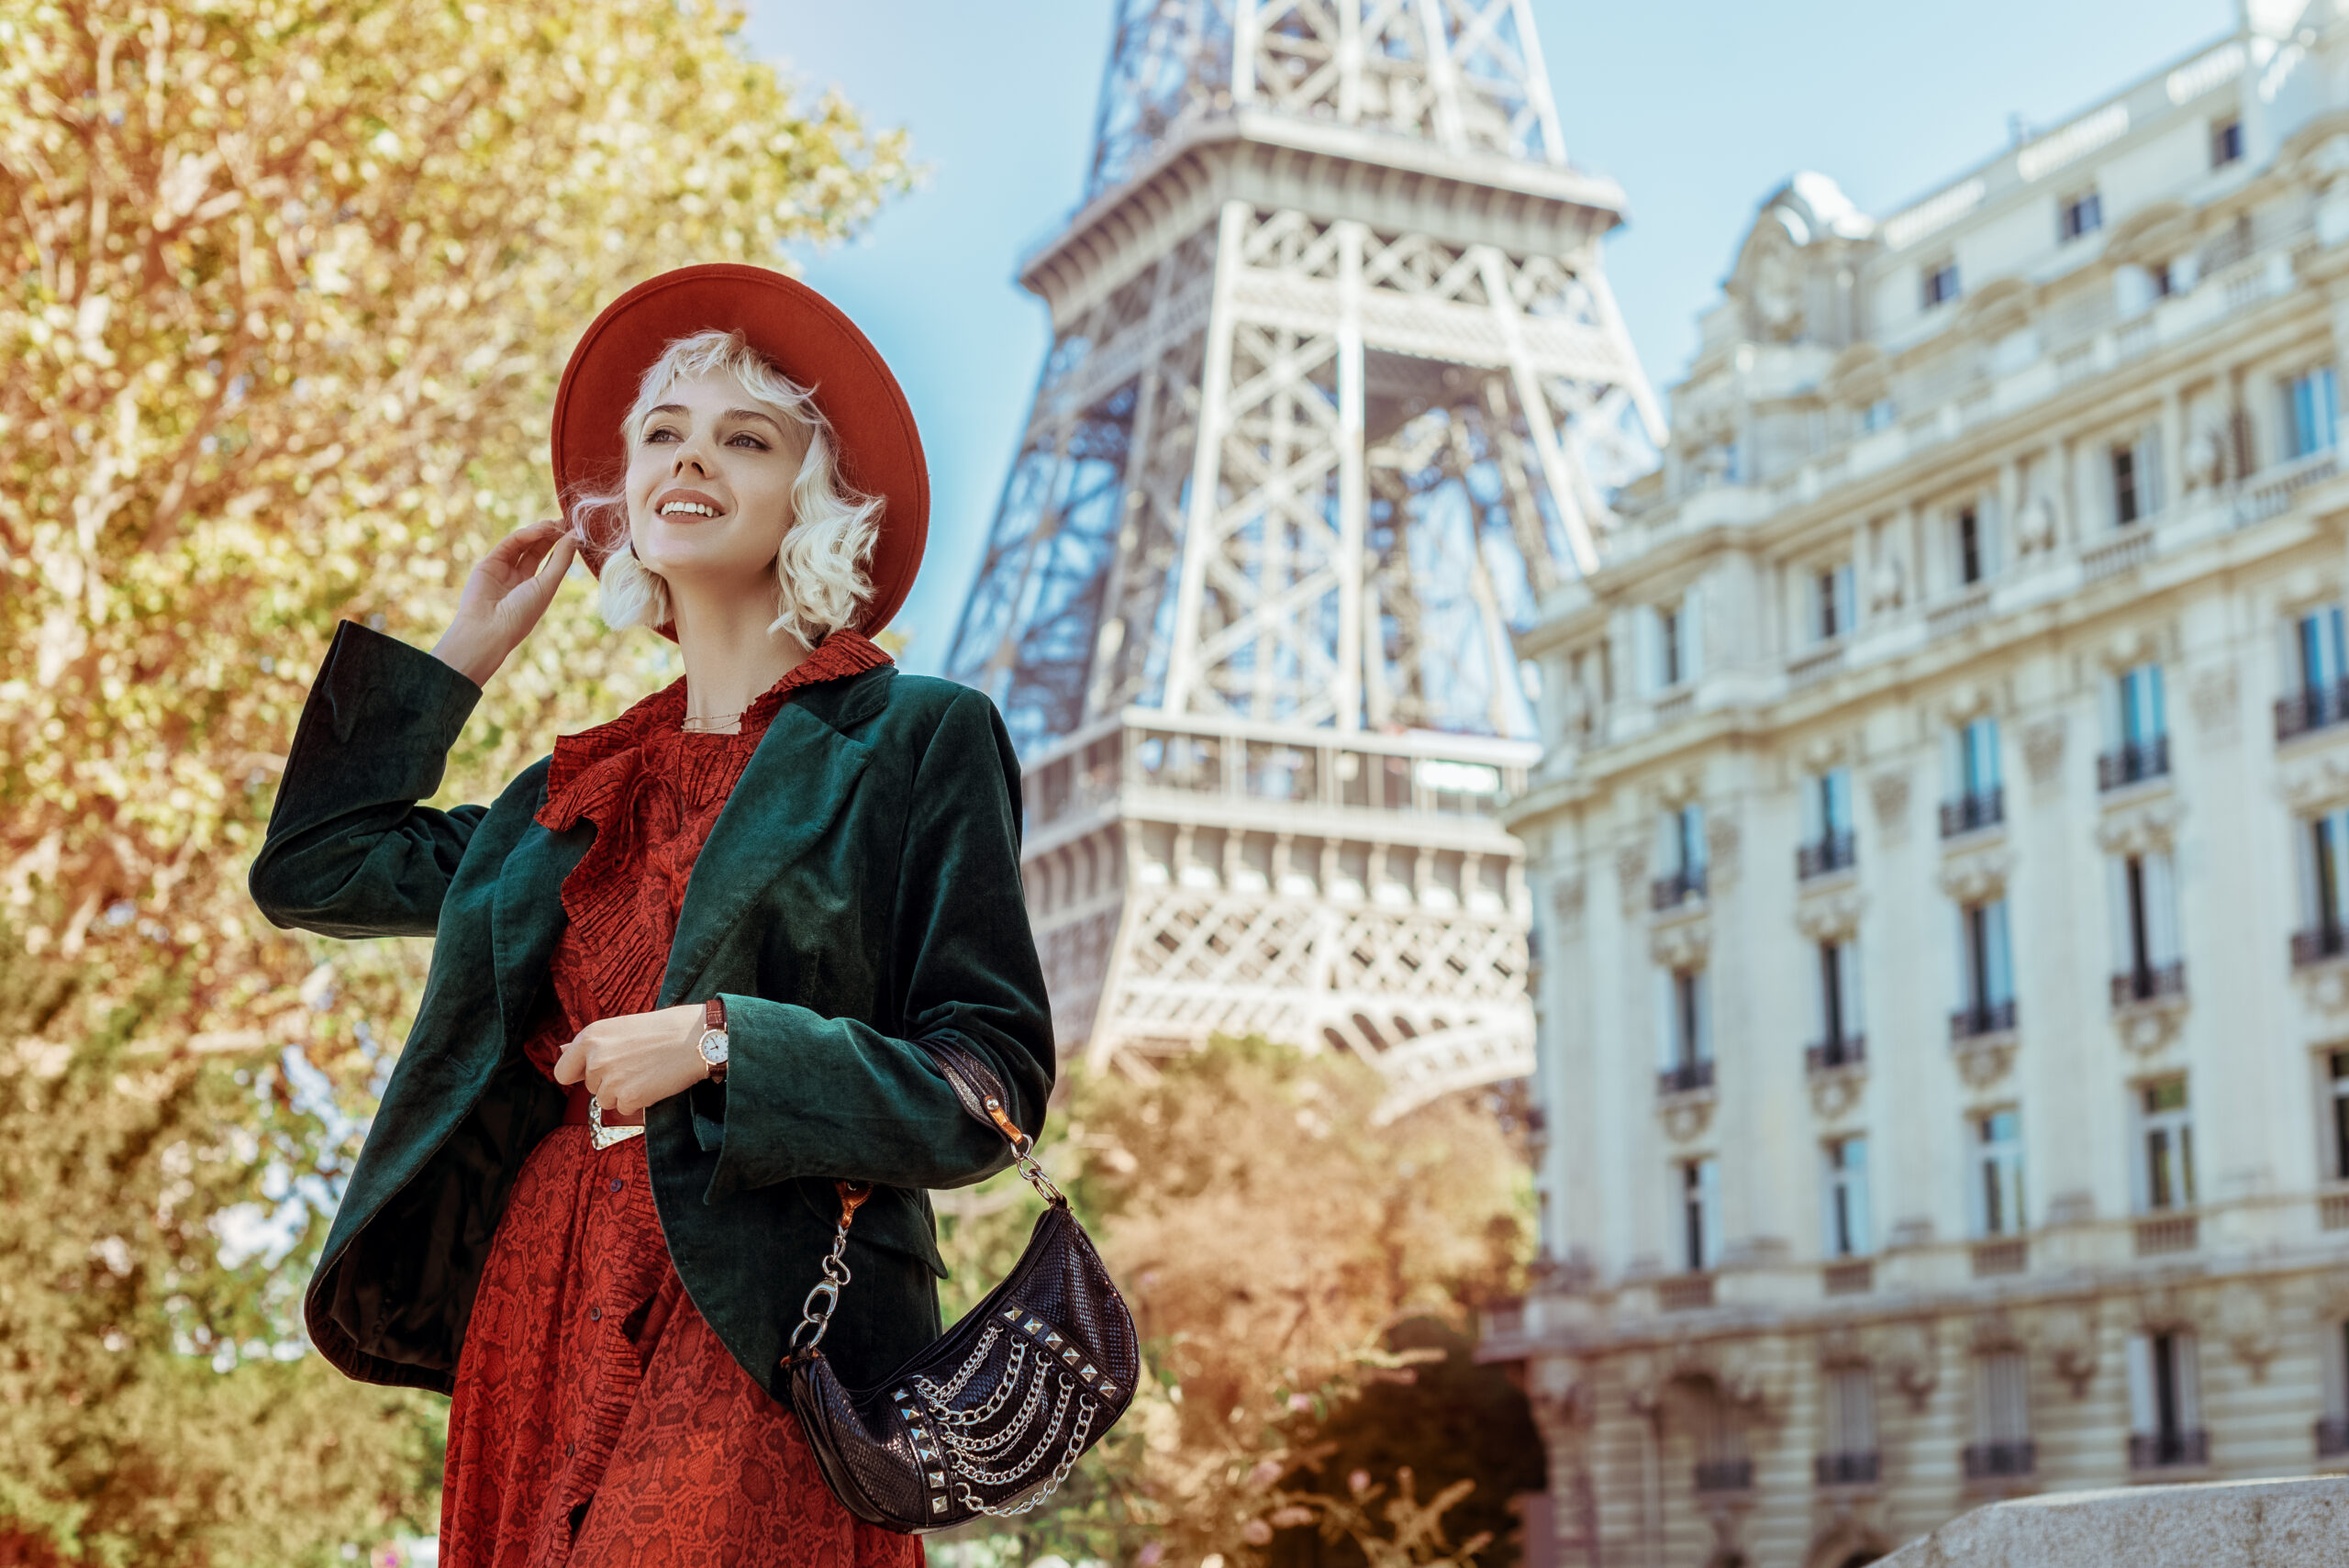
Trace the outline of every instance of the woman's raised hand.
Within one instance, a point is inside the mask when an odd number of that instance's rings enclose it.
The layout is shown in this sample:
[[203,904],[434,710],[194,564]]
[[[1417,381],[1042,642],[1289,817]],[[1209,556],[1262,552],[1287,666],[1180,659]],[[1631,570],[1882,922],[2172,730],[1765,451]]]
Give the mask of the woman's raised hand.
[[434,655],[482,686],[540,619],[558,590],[579,545],[576,537],[562,520],[541,520],[518,528],[498,542],[471,572],[453,620],[433,650]]

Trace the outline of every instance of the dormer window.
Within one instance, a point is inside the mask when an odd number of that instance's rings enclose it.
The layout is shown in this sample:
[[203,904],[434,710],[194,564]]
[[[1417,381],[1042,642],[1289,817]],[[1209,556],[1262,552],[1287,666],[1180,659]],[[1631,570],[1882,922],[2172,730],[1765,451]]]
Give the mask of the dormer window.
[[2238,161],[2243,156],[2243,128],[2240,119],[2232,117],[2212,123],[2210,129],[2210,161],[2212,169],[2221,168]]
[[1924,308],[1930,310],[1956,300],[1961,293],[1956,261],[1949,259],[1927,264],[1923,272],[1922,298]]
[[2102,225],[2100,196],[2096,191],[2091,190],[2065,198],[2060,204],[2059,228],[2060,240],[2068,242],[2081,238],[2100,228]]

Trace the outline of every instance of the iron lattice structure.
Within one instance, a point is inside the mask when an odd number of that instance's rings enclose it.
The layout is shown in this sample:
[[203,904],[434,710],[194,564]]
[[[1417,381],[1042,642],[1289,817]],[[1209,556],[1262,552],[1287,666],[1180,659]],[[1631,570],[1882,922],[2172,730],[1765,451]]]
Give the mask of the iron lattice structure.
[[1530,1071],[1533,1051],[1521,851],[1489,814],[1535,760],[1529,706],[1508,639],[1547,589],[1595,563],[1612,485],[1647,464],[1664,429],[1601,271],[1600,239],[1621,219],[1619,189],[1568,164],[1526,0],[1119,0],[1085,206],[1021,270],[1022,283],[1050,305],[1055,335],[948,666],[996,698],[1024,753],[1030,783],[1026,874],[1063,1049],[1147,1056],[1240,1031],[1356,1051],[1388,1072],[1395,1106]]

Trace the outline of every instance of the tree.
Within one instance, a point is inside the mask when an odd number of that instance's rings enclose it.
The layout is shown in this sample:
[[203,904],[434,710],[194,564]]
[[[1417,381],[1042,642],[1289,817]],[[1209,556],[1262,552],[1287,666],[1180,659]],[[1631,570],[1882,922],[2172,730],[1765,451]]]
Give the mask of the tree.
[[[39,1007],[0,1016],[0,1117],[34,1118],[35,1142],[11,1146],[0,1239],[0,1373],[12,1379],[0,1463],[0,1553],[161,1563],[307,1561],[357,1527],[429,1513],[438,1459],[410,1452],[417,1410],[277,1355],[328,1211],[429,954],[424,941],[328,944],[268,927],[243,886],[295,718],[334,621],[346,615],[424,642],[444,623],[469,562],[516,524],[553,511],[545,455],[551,391],[577,331],[625,284],[685,260],[786,262],[780,245],[841,239],[909,180],[903,141],[741,56],[737,17],[703,0],[540,0],[527,6],[415,0],[15,0],[0,17],[0,951]],[[560,732],[596,721],[677,673],[666,644],[607,633],[574,588],[493,684],[451,764],[449,795],[483,800]],[[276,1212],[280,1256],[205,1266],[201,1227],[239,1217],[240,1195]],[[85,1329],[129,1347],[86,1361]]]
[[[1104,1555],[1151,1543],[1177,1562],[1212,1552],[1258,1556],[1275,1540],[1269,1515],[1298,1508],[1319,1464],[1340,1448],[1382,1458],[1394,1451],[1365,1441],[1362,1396],[1443,1354],[1407,1337],[1401,1352],[1389,1349],[1389,1330],[1415,1317],[1461,1322],[1470,1307],[1514,1290],[1529,1220],[1530,1175],[1494,1117],[1466,1096],[1433,1102],[1384,1127],[1374,1117],[1386,1086],[1374,1068],[1340,1053],[1312,1055],[1252,1038],[1219,1040],[1137,1080],[1121,1073],[1074,1073],[1042,1157],[1088,1226],[1135,1315],[1151,1372],[1124,1421],[1071,1477],[1063,1507],[1021,1537],[1024,1549]],[[988,1195],[1018,1178],[1002,1176],[958,1201],[944,1241],[963,1310],[1007,1270],[1036,1209],[1032,1200],[990,1213]],[[1462,1500],[1458,1492],[1409,1515],[1417,1530]]]

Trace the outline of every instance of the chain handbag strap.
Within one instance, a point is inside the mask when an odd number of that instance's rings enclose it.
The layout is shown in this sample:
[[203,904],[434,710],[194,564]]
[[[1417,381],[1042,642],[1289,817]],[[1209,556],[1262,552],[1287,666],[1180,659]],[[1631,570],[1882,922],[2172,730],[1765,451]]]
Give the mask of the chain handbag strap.
[[[1009,1144],[1018,1173],[1052,1207],[1066,1209],[1068,1201],[1034,1157],[1034,1140],[1011,1121],[991,1072],[967,1052],[939,1042],[920,1041],[952,1087],[963,1108],[994,1129]],[[844,1287],[852,1277],[843,1254],[856,1212],[873,1193],[871,1183],[834,1182],[841,1206],[831,1249],[819,1263],[821,1276],[804,1300],[802,1319],[790,1335],[789,1351],[795,1355],[814,1350],[822,1340]]]

